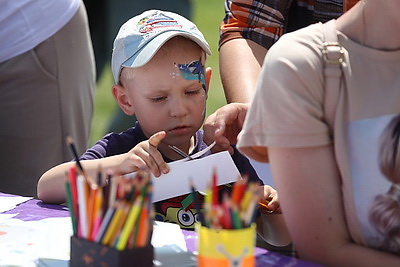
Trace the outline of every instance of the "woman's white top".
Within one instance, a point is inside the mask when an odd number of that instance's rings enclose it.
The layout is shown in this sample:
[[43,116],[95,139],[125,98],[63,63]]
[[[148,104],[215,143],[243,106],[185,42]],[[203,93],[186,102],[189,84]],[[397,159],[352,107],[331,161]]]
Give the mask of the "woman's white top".
[[50,37],[63,27],[76,13],[81,3],[81,0],[0,0],[0,62],[3,62],[32,49]]

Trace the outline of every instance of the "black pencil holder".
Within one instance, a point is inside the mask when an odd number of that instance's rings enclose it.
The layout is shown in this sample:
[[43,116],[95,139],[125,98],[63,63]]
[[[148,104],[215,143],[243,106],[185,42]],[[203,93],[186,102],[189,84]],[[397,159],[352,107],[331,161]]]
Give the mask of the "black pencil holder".
[[99,243],[91,242],[72,235],[71,240],[70,267],[89,266],[104,266],[117,267],[130,266],[153,267],[154,250],[152,245],[150,244],[144,247],[136,247],[132,249],[127,249],[121,251],[111,247],[105,246]]

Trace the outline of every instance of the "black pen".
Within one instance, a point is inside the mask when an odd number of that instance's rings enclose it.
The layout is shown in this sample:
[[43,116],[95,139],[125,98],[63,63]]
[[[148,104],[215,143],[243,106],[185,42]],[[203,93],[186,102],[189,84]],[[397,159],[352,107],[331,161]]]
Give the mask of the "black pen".
[[76,163],[78,167],[82,174],[84,174],[84,171],[79,159],[79,157],[77,153],[76,148],[74,144],[73,139],[71,136],[67,136],[66,139],[67,143],[69,146],[71,150],[76,161]]

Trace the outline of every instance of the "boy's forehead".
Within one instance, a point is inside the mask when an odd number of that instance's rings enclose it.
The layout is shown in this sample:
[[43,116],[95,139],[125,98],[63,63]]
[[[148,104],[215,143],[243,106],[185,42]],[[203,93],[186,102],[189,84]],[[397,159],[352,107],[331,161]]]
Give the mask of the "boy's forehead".
[[190,47],[191,50],[197,50],[204,51],[196,42],[191,39],[187,38],[188,37],[181,36],[177,35],[179,36],[175,36],[166,41],[163,45],[161,45],[159,50],[172,47],[172,48],[177,49],[179,49],[181,45],[182,46]]
[[[127,86],[123,81],[130,81],[135,84],[140,83],[153,84],[154,88],[152,89],[159,89],[171,83],[174,84],[178,81],[174,79],[183,79],[187,81],[196,81],[201,84],[202,88],[206,91],[205,69],[200,58],[189,61],[183,61],[179,60],[175,61],[170,60],[162,61],[152,61],[144,66],[136,68],[123,67],[121,75],[121,81]],[[135,89],[140,87],[134,86]]]
[[182,63],[188,63],[196,59],[201,59],[200,61],[204,64],[206,60],[206,52],[195,42],[185,37],[181,36],[175,36],[169,40],[163,45],[160,48],[156,53],[153,59],[161,58],[165,56],[170,57],[175,61],[177,61],[173,58],[180,58],[184,57],[187,58],[192,58],[186,62],[179,62]]

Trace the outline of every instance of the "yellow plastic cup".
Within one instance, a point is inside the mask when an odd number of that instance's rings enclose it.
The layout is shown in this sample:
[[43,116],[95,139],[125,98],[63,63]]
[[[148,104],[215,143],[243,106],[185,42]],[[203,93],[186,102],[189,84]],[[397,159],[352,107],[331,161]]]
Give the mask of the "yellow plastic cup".
[[254,224],[247,228],[239,229],[218,229],[220,230],[205,227],[198,224],[196,226],[196,230],[198,237],[198,251],[197,262],[199,267],[210,267],[214,266],[223,267],[237,266],[246,267],[254,267],[255,263],[254,250],[256,238],[256,225]]

